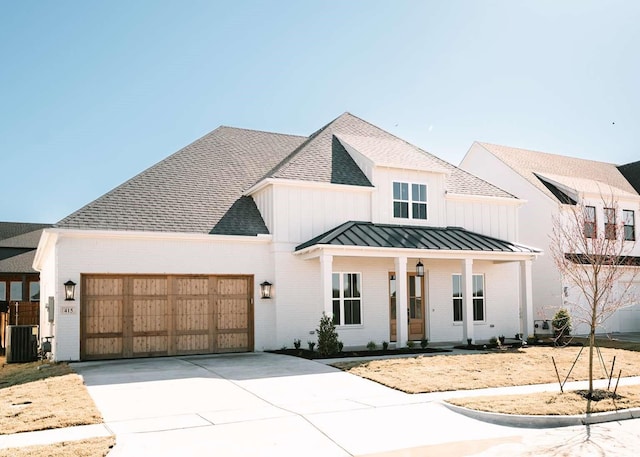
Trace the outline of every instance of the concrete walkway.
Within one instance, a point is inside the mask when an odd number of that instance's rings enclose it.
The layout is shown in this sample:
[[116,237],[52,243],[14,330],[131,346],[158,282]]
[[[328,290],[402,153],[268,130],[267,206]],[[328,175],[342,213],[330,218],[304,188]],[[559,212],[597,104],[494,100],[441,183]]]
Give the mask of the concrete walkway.
[[[321,363],[297,358],[263,353],[238,354],[77,363],[72,366],[81,375],[105,422],[101,425],[0,436],[0,449],[115,434],[118,440],[109,456],[164,455],[285,456],[337,456],[373,455],[386,456],[440,455],[590,455],[591,451],[605,451],[597,455],[636,455],[640,444],[640,420],[634,419],[597,425],[548,429],[518,428],[488,423],[453,412],[441,403],[440,399],[466,395],[481,395],[557,390],[556,384],[476,391],[409,395],[340,371]],[[640,378],[627,378],[624,383],[640,383]]]

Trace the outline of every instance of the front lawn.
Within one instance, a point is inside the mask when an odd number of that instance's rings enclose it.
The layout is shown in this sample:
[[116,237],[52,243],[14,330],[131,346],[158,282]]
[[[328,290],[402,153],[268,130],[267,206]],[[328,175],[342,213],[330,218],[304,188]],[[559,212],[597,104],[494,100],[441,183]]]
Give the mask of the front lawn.
[[[561,348],[532,346],[524,349],[501,351],[480,354],[474,353],[459,355],[440,355],[367,361],[337,362],[332,365],[346,371],[408,393],[418,393],[448,391],[549,383],[558,382],[551,357],[555,358],[561,378],[565,377],[581,348],[573,346]],[[616,355],[615,374],[622,370],[622,377],[640,376],[640,353],[618,349],[604,348],[601,351],[608,370],[610,370],[612,359]],[[579,360],[572,372],[569,381],[586,380],[587,373],[588,348],[585,347]],[[602,367],[596,361],[595,377],[606,378]]]
[[58,363],[36,362],[7,364],[5,357],[0,357],[0,434],[8,434],[73,426],[102,423],[101,416],[85,387],[80,376],[74,373],[67,363]]

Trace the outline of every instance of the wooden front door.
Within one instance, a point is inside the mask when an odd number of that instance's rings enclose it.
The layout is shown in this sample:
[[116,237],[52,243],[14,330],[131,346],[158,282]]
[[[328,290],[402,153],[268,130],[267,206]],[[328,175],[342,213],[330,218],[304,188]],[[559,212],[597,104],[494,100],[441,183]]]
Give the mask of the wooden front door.
[[249,276],[161,275],[82,275],[81,321],[81,359],[147,357],[173,355],[246,351],[253,351],[253,278]]
[[[408,273],[407,278],[407,316],[408,322],[409,340],[420,340],[426,336],[425,329],[425,278],[416,276],[415,273]],[[397,289],[396,284],[396,276],[393,272],[389,274],[389,298],[390,320],[390,341],[396,342],[397,329],[396,312],[396,293]]]

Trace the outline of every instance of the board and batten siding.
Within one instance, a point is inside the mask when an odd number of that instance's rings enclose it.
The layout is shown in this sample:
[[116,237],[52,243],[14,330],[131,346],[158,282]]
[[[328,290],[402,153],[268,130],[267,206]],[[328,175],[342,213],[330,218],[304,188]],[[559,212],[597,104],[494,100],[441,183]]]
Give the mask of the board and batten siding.
[[[376,190],[372,197],[373,223],[430,226],[445,226],[444,175],[440,173],[431,173],[422,171],[377,167],[375,171],[375,184]],[[402,182],[420,184],[427,184],[427,220],[393,218],[393,182]]]
[[273,186],[273,196],[274,214],[272,223],[274,242],[297,243],[302,243],[335,227],[349,220],[369,221],[371,217],[371,207],[370,188],[359,188],[355,186],[336,186],[335,190],[327,187],[304,186],[300,187],[279,184]]
[[507,241],[516,242],[518,237],[518,205],[511,203],[505,203],[497,202],[493,203],[477,200],[464,200],[464,197],[447,198],[446,221],[445,225],[450,226],[462,227],[469,231],[475,232]]

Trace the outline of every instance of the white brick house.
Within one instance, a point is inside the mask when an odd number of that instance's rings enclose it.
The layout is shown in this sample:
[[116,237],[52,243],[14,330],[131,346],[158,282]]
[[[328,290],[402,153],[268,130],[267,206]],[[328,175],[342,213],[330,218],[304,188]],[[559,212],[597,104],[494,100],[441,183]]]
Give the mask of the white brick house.
[[[350,114],[344,114],[308,137],[302,137],[220,127],[59,222],[42,235],[34,266],[41,271],[42,336],[53,336],[53,357],[58,360],[70,360],[275,349],[292,345],[294,339],[311,340],[323,311],[334,316],[340,338],[347,347],[388,340],[403,347],[408,340],[461,341],[532,332],[532,263],[541,251],[517,243],[520,199]],[[76,282],[74,300],[65,300],[64,282]],[[260,283],[272,283],[271,298],[261,298]],[[417,264],[424,265],[424,276],[417,275]]]

